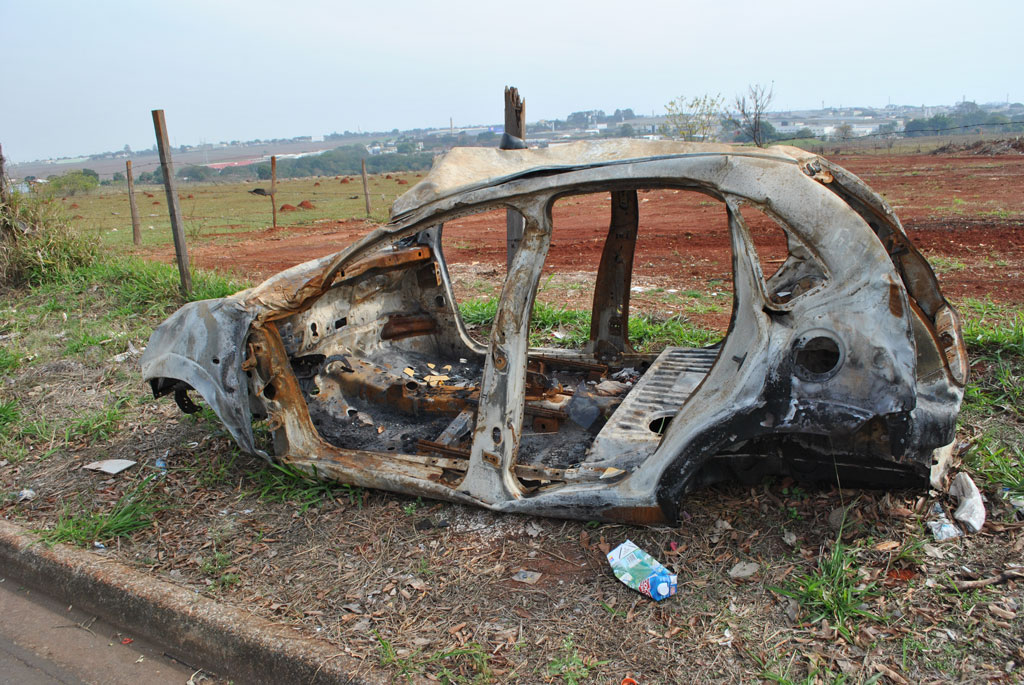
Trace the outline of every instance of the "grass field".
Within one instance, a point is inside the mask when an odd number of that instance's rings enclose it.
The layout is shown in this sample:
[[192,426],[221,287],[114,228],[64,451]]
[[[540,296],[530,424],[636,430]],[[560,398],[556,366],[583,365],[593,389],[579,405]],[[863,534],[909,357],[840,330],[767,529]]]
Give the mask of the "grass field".
[[[271,199],[248,192],[256,188],[270,189],[269,180],[226,183],[178,183],[179,202],[187,238],[193,240],[219,235],[264,229],[272,225]],[[360,176],[278,180],[275,202],[279,208],[286,204],[298,207],[301,202],[308,201],[316,208],[278,213],[278,226],[302,226],[354,218],[366,218],[365,203]],[[115,247],[132,246],[132,227],[127,185],[104,186],[88,194],[71,196],[60,200],[78,226],[99,236],[104,245]],[[144,247],[171,243],[170,220],[163,186],[135,186]],[[371,220],[384,222],[395,199],[418,181],[415,173],[368,176],[368,185],[371,202]],[[397,183],[399,179],[407,181],[407,185]]]

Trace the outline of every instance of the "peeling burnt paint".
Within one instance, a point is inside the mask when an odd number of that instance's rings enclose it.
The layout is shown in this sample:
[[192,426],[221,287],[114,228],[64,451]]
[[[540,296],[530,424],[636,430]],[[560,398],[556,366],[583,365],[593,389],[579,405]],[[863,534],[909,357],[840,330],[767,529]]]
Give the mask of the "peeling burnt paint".
[[[142,360],[143,375],[158,396],[173,393],[186,408],[187,391],[194,390],[212,406],[244,450],[355,485],[476,504],[500,511],[648,524],[675,520],[681,498],[692,489],[720,480],[755,481],[772,473],[870,487],[922,486],[941,477],[969,369],[958,314],[942,296],[934,274],[885,202],[848,171],[794,147],[757,150],[719,145],[604,141],[543,150],[456,149],[395,204],[392,222],[342,251],[287,270],[254,288],[220,300],[188,304],[155,331]],[[637,354],[629,341],[630,289],[640,210],[636,192],[650,187],[697,191],[723,204],[733,253],[733,312],[726,338],[708,349],[666,348],[658,354]],[[529,348],[529,320],[550,241],[552,204],[563,195],[610,192],[611,212],[593,298],[590,340],[581,350]],[[499,208],[513,209],[525,217],[524,235],[509,265],[488,342],[471,339],[457,308],[444,254],[444,222]],[[786,234],[789,255],[773,274],[765,274],[740,210],[746,204],[774,217]],[[253,440],[252,420],[266,420],[274,447],[263,451]],[[638,369],[631,386],[605,382],[627,369]]]

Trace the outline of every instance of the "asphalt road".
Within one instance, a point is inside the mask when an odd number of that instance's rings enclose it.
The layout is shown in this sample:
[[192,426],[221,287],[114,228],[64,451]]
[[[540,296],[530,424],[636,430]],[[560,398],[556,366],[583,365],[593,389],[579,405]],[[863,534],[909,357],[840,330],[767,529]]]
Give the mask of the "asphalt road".
[[[165,657],[159,647],[119,632],[114,628],[75,608],[56,604],[53,600],[20,586],[8,579],[0,578],[0,684],[37,685],[63,684],[136,685],[143,683],[156,685],[188,683],[196,670]],[[199,674],[192,683],[211,683]]]

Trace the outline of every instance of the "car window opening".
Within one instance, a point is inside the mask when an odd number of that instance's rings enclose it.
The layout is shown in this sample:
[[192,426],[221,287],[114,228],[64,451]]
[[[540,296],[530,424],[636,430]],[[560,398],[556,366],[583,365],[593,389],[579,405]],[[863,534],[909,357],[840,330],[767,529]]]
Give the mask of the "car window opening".
[[[587,288],[561,294],[565,301],[590,310],[581,335],[545,341],[550,346],[533,351],[530,369],[542,373],[540,399],[562,413],[555,421],[524,421],[518,460],[523,466],[629,473],[656,450],[670,422],[710,370],[728,326],[732,304],[732,260],[728,221],[723,202],[702,193],[675,188],[645,188],[567,196],[554,204],[552,243],[575,246],[559,256],[585,268]],[[543,299],[534,308],[535,330]]]

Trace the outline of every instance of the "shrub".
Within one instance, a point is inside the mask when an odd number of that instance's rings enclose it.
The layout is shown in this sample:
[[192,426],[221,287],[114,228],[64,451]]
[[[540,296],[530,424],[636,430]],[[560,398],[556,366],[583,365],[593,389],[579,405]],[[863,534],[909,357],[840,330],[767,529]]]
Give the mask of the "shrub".
[[97,237],[87,235],[75,229],[59,204],[51,198],[14,193],[5,201],[0,201],[0,285],[38,284],[54,277],[63,275],[80,266],[94,263],[98,253]]
[[99,185],[98,175],[93,170],[86,170],[69,172],[63,175],[50,177],[48,184],[41,190],[45,195],[52,195],[72,196],[79,192],[87,192],[95,188]]

